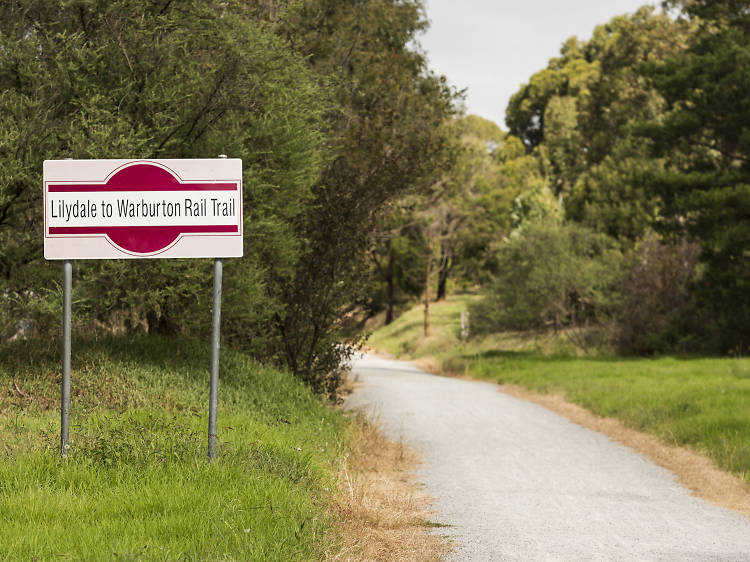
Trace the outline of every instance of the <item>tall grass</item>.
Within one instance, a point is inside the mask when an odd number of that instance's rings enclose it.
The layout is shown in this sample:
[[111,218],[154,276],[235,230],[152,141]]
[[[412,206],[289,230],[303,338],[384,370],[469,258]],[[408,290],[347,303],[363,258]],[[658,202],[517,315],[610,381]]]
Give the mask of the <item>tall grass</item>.
[[104,559],[147,560],[307,560],[319,558],[335,547],[336,531],[324,513],[337,465],[345,446],[347,422],[339,413],[325,405],[292,376],[260,366],[240,353],[222,349],[219,394],[219,459],[210,463],[206,456],[208,388],[208,345],[151,336],[76,342],[73,361],[70,458],[59,459],[59,364],[57,357],[25,342],[0,353],[0,560]]

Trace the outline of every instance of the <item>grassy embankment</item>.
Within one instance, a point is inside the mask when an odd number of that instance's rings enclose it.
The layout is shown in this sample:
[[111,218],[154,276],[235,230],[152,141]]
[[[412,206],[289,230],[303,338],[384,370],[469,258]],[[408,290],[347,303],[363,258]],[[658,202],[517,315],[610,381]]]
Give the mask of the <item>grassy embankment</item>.
[[672,444],[689,446],[713,459],[717,464],[750,482],[750,359],[723,358],[663,357],[656,358],[576,357],[574,346],[562,336],[534,337],[528,334],[508,333],[473,339],[465,343],[459,340],[460,313],[474,297],[460,296],[430,306],[430,337],[423,338],[423,307],[417,307],[407,312],[391,325],[375,331],[368,343],[372,347],[403,358],[428,360],[434,370],[521,386],[540,393],[558,393],[598,415],[617,418],[633,429],[653,434]]
[[262,367],[238,352],[222,349],[219,395],[219,457],[210,463],[206,456],[209,344],[149,336],[136,338],[113,338],[98,342],[74,341],[71,426],[71,455],[66,461],[59,458],[59,412],[60,370],[57,356],[20,344],[0,353],[0,560],[122,560],[313,560],[337,549],[336,524],[326,513],[338,466],[345,449],[349,423],[338,411],[326,406],[290,375]]

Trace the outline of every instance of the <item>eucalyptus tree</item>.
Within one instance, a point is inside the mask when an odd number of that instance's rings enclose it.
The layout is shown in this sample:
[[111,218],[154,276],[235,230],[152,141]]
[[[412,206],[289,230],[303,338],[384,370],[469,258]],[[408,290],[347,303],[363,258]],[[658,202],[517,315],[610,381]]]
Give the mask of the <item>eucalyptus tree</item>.
[[616,17],[606,24],[598,26],[588,41],[571,38],[563,45],[559,57],[551,59],[547,68],[535,74],[512,98],[506,111],[506,122],[512,134],[520,136],[529,151],[537,155],[555,194],[562,197],[567,217],[615,237],[633,240],[642,234],[655,219],[658,208],[656,200],[648,191],[641,177],[649,171],[663,169],[664,162],[650,157],[647,141],[633,136],[632,127],[639,122],[658,118],[664,110],[664,100],[660,93],[642,73],[642,65],[650,61],[662,61],[686,48],[692,25],[688,22],[675,20],[649,7],[645,7],[630,15]]

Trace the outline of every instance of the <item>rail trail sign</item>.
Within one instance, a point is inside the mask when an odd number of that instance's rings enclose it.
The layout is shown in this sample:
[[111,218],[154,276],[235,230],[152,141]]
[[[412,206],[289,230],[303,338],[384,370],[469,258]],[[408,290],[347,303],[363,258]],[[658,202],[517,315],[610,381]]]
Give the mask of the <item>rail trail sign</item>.
[[214,273],[209,402],[208,457],[212,459],[216,456],[221,293],[223,265],[222,258],[243,256],[242,161],[222,156],[216,159],[120,160],[46,160],[43,165],[44,227],[44,255],[47,260],[63,260],[62,379],[61,404],[61,457],[67,457],[69,450],[72,272],[72,259],[158,258],[214,258]]
[[240,159],[217,158],[212,159],[160,160],[50,160],[44,162],[44,253],[46,259],[178,258],[225,257],[241,257],[243,252],[242,231],[242,164]]

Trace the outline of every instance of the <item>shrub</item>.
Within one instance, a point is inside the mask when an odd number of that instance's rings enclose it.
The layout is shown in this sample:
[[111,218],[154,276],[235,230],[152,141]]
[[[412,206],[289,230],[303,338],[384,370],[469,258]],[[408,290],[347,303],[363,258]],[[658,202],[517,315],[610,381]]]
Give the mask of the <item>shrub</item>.
[[471,310],[476,333],[491,332],[506,329],[524,329],[558,328],[596,324],[605,317],[609,318],[616,309],[622,258],[615,241],[605,235],[596,233],[579,225],[539,222],[528,224],[501,247],[498,258],[499,273],[494,281],[485,291],[484,296]]
[[695,272],[699,254],[698,246],[685,240],[674,243],[663,243],[655,234],[647,234],[629,253],[626,259],[628,272],[624,278],[622,287],[623,299],[615,330],[615,341],[620,352],[627,354],[645,354],[674,348],[684,336],[683,320],[688,314],[689,303],[688,285]]

